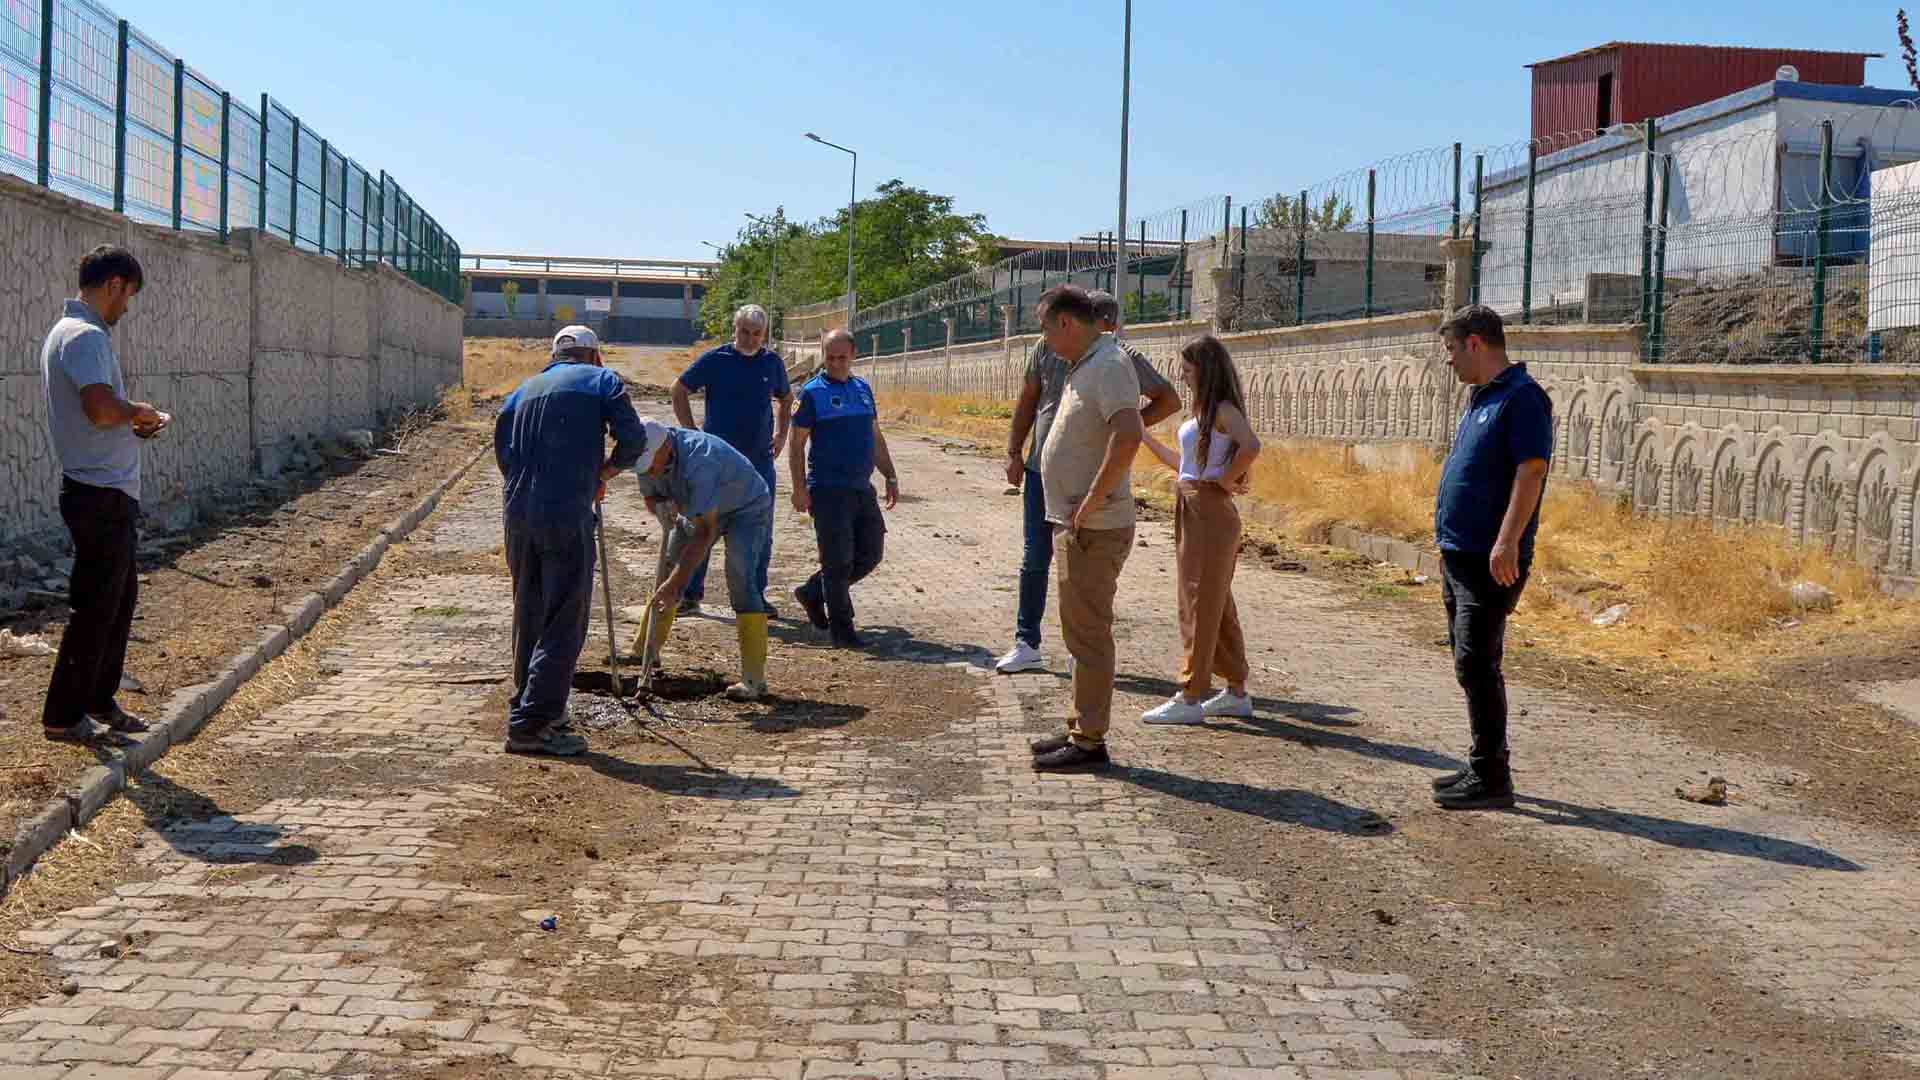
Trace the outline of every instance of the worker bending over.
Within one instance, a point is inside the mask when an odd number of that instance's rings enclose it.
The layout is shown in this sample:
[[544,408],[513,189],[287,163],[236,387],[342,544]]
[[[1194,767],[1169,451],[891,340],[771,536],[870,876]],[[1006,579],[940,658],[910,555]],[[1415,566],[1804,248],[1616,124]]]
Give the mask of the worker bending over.
[[759,589],[759,570],[771,532],[773,508],[771,491],[751,461],[719,437],[690,429],[672,428],[646,421],[647,450],[638,467],[651,504],[668,499],[685,523],[674,528],[666,539],[670,569],[651,599],[654,656],[667,638],[681,598],[691,578],[720,538],[726,541],[726,578],[741,654],[741,679],[726,689],[728,699],[753,702],[765,695],[769,612]]

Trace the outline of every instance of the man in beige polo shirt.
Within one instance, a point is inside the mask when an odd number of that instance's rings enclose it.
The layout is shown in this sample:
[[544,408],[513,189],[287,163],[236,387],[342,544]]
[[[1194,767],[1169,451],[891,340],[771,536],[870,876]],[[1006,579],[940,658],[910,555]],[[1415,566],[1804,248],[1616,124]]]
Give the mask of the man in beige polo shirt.
[[1112,631],[1117,580],[1134,542],[1135,509],[1130,484],[1131,466],[1144,434],[1139,406],[1140,386],[1132,364],[1111,336],[1102,335],[1092,297],[1079,287],[1064,285],[1048,290],[1040,299],[1038,312],[1046,345],[1070,366],[1059,409],[1040,456],[1047,520],[1054,524],[1059,611],[1066,645],[1073,658],[1073,714],[1065,734],[1033,742],[1034,769],[1060,771],[1104,768],[1110,761],[1106,745],[1115,675],[1115,648]]

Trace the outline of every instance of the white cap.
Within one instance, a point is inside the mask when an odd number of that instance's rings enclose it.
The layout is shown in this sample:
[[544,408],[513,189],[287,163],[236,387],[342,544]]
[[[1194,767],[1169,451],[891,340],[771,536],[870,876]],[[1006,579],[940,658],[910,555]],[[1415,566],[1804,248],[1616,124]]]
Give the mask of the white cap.
[[661,451],[667,444],[669,433],[668,427],[650,419],[643,419],[644,445],[641,458],[636,467],[643,472],[649,471],[656,462]]
[[575,324],[565,327],[556,334],[552,344],[551,355],[556,356],[562,355],[567,349],[576,348],[599,349],[600,344],[596,334],[589,327]]

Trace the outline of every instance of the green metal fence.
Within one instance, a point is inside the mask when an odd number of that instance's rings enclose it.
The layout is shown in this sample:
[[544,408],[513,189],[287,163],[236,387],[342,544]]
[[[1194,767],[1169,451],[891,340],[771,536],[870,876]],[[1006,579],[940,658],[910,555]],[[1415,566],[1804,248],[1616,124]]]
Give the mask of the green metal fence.
[[1067,281],[1109,288],[1120,257],[1129,269],[1128,323],[1195,318],[1237,331],[1438,309],[1445,304],[1449,272],[1460,272],[1462,299],[1493,306],[1512,324],[1632,325],[1642,334],[1645,359],[1673,363],[1920,363],[1920,170],[1886,171],[1920,162],[1920,103],[1892,91],[1852,91],[1846,100],[1781,86],[1773,98],[1750,92],[1715,118],[1691,111],[1667,131],[1656,120],[1469,149],[1456,142],[1391,157],[1302,189],[1212,199],[1148,219],[1118,254],[1110,232],[1036,246],[997,264],[856,314],[856,334],[863,356],[942,345],[951,321],[956,344],[1032,330],[1032,303],[1046,286]]
[[374,173],[347,156],[265,93],[252,109],[101,6],[82,0],[0,0],[0,170],[152,224],[225,236],[234,228],[255,228],[353,266],[385,262],[446,298],[459,302],[459,246],[386,172]]

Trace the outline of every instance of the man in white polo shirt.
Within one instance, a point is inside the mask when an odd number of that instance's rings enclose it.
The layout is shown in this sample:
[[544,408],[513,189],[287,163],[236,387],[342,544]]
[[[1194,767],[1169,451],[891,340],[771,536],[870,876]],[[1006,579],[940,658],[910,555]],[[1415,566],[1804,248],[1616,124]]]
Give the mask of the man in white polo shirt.
[[79,296],[65,302],[64,312],[44,341],[41,364],[50,439],[62,471],[59,507],[76,549],[69,587],[70,611],[43,708],[43,732],[49,740],[80,743],[123,743],[125,734],[143,732],[149,727],[116,703],[138,590],[136,558],[142,440],[156,436],[171,419],[150,404],[126,399],[124,379],[110,334],[144,284],[143,268],[125,247],[103,245],[90,251],[79,263]]

